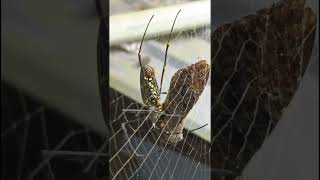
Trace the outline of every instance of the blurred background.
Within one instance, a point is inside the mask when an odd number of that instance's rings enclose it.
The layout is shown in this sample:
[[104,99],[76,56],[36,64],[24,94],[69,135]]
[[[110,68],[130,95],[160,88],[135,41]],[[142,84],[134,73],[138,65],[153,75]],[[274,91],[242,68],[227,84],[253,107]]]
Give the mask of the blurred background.
[[98,179],[106,176],[106,162],[98,159],[90,153],[104,150],[105,136],[106,130],[102,115],[100,101],[97,76],[97,63],[96,53],[99,22],[94,1],[43,1],[33,0],[28,2],[16,0],[14,1],[1,1],[2,25],[2,49],[1,73],[2,107],[1,131],[2,145],[2,179]]

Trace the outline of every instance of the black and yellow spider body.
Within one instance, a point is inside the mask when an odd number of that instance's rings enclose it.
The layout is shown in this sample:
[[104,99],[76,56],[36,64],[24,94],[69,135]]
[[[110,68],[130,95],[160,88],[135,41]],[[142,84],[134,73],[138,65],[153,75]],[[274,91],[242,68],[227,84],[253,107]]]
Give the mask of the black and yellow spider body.
[[144,104],[150,107],[156,107],[154,108],[158,111],[162,111],[162,105],[160,101],[160,93],[158,85],[155,77],[155,73],[154,68],[148,65],[145,65],[141,67],[140,78],[140,84],[142,100],[143,100]]

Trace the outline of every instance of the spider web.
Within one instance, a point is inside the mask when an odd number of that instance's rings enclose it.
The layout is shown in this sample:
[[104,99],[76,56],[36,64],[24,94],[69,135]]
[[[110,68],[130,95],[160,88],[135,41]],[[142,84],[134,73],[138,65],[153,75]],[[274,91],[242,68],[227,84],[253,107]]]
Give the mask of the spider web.
[[[140,104],[113,89],[109,93],[111,117],[110,160],[110,167],[111,179],[209,179],[213,175],[215,179],[233,179],[238,176],[254,154],[268,137],[281,117],[282,113],[289,103],[299,85],[310,59],[315,34],[316,20],[314,13],[308,8],[304,8],[304,1],[297,1],[288,2],[284,1],[233,22],[224,24],[216,29],[212,34],[212,67],[211,78],[212,115],[211,144],[204,141],[191,133],[187,133],[183,142],[175,143],[173,147],[162,146],[155,143],[160,137],[152,126],[152,123],[145,114],[153,114]],[[181,103],[188,102],[188,97],[182,99]],[[124,111],[128,109],[137,110],[129,113]],[[126,128],[121,127],[122,123],[128,123]],[[152,39],[161,41],[161,36]]]
[[[206,141],[189,131],[183,129],[183,139],[176,143],[169,143],[164,131],[160,129],[155,129],[152,123],[154,119],[159,119],[154,111],[121,93],[117,90],[110,88],[109,92],[110,132],[109,142],[110,150],[110,160],[109,162],[111,179],[210,179],[211,175],[210,166],[210,143]],[[204,40],[207,44],[210,40],[210,28],[209,26],[186,31],[183,31],[173,34],[170,44],[167,69],[166,69],[163,89],[169,93],[161,97],[162,101],[171,94],[172,95],[171,102],[178,104],[176,109],[165,108],[163,116],[167,117],[167,123],[175,122],[181,115],[186,116],[191,108],[194,113],[196,118],[202,118],[199,113],[201,105],[209,108],[210,104],[201,104],[193,108],[197,101],[188,92],[192,89],[177,87],[176,91],[169,89],[171,77],[180,69],[185,68],[197,62],[197,56],[201,56],[201,54],[195,54],[194,57],[188,57],[188,62],[179,60],[179,56],[172,55],[170,52],[177,52],[176,47],[184,46],[177,42],[187,42],[192,39]],[[159,84],[160,78],[161,68],[163,64],[164,50],[165,45],[168,38],[166,35],[157,35],[145,41],[142,48],[142,57],[143,64],[151,64],[156,70],[156,76]],[[131,54],[132,58],[129,56],[120,59],[129,63],[134,62],[137,73],[136,79],[139,79],[139,72],[137,55],[140,42],[122,44],[120,47]],[[188,77],[183,76],[178,80],[184,85]],[[117,74],[126,73],[126,69],[118,68]],[[159,3],[162,5],[176,4],[168,1]],[[197,127],[194,122],[198,119],[193,119],[190,124]],[[148,8],[153,7],[157,7],[160,5],[147,5]],[[172,128],[179,125],[176,123],[172,123]],[[113,61],[114,56],[110,55],[110,61]],[[112,46],[110,51],[116,51]],[[207,56],[207,64],[210,61]],[[167,26],[170,28],[171,24]],[[179,16],[177,22],[179,21]]]
[[[111,123],[111,134],[113,134],[109,140],[111,157],[109,162],[111,167],[110,171],[112,177],[122,177],[136,179],[160,179],[161,177],[165,179],[174,179],[205,178],[210,178],[208,172],[206,173],[201,172],[200,169],[208,169],[207,165],[209,164],[209,154],[210,147],[207,142],[195,136],[188,133],[185,135],[185,139],[180,142],[170,145],[166,142],[161,145],[153,142],[161,140],[160,132],[156,132],[152,126],[151,121],[146,117],[151,114],[150,111],[147,116],[141,114],[145,112],[140,111],[139,115],[136,113],[131,115],[123,112],[120,107],[140,110],[142,106],[129,99],[115,91],[111,90],[110,96],[112,106],[110,106],[111,110],[116,118]],[[133,120],[139,120],[135,123],[130,123],[127,128],[122,128],[120,123],[121,119],[124,122],[129,122]]]
[[48,179],[52,180],[59,179],[106,179],[106,175],[105,168],[108,164],[104,160],[106,156],[106,147],[107,142],[106,138],[74,122],[74,120],[60,113],[30,96],[26,92],[21,89],[13,88],[12,85],[2,82],[1,85],[2,114],[1,140],[2,150],[1,159],[2,167],[2,179]]
[[[117,98],[110,102],[115,104],[110,104],[111,112],[115,112],[114,118],[111,122],[111,138],[109,139],[111,144],[111,156],[110,161],[111,167],[122,164],[120,168],[115,170],[115,174],[110,174],[115,178],[120,175],[121,171],[126,169],[127,164],[130,168],[134,167],[133,173],[125,171],[123,172],[125,175],[130,174],[128,178],[132,178],[136,176],[142,176],[137,173],[145,162],[148,171],[144,176],[151,179],[160,178],[171,179],[172,177],[179,178],[183,174],[177,174],[175,169],[182,166],[178,164],[183,162],[183,156],[191,157],[199,163],[202,162],[206,163],[209,159],[209,144],[194,136],[188,136],[190,132],[186,132],[186,138],[176,143],[174,139],[169,145],[169,136],[164,131],[167,127],[170,132],[181,132],[183,124],[179,123],[188,113],[197,101],[205,86],[209,73],[208,65],[205,64],[205,61],[200,61],[194,65],[185,69],[181,70],[174,76],[169,89],[166,101],[164,103],[164,110],[162,115],[158,115],[155,111],[146,109],[137,104],[124,99],[124,97],[118,97],[117,93],[110,96]],[[166,128],[160,129],[153,127],[152,123],[158,120],[164,120]],[[130,155],[123,163],[120,156],[124,151]],[[171,153],[172,149],[178,152],[178,160],[172,160],[176,156]],[[124,109],[123,107],[130,108],[133,115],[127,115],[128,109]],[[193,144],[196,138],[198,142],[196,149]],[[119,98],[123,101],[120,106],[117,103]],[[171,165],[173,172],[167,167]],[[118,163],[115,158],[120,158]],[[139,162],[136,165],[134,159]],[[190,176],[193,177],[196,171]],[[120,112],[117,111],[121,106]],[[162,166],[163,163],[168,166]],[[165,167],[163,170],[160,166]],[[121,138],[124,139],[121,143]],[[199,152],[204,151],[204,153]]]

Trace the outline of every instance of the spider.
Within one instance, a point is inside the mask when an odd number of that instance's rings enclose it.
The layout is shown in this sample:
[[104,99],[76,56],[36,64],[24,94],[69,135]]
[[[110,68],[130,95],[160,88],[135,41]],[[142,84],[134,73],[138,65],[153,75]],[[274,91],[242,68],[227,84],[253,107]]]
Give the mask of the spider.
[[[162,92],[162,87],[164,74],[166,67],[168,50],[169,48],[169,44],[173,29],[178,16],[181,10],[179,10],[175,17],[174,21],[172,25],[166,46],[164,62],[162,70],[160,84],[160,89],[155,76],[155,69],[149,65],[143,65],[141,58],[141,51],[144,39],[148,28],[152,19],[153,19],[154,15],[151,17],[143,34],[138,53],[138,58],[140,66],[140,87],[142,100],[145,105],[152,111],[149,113],[149,117],[152,121],[152,127],[157,130],[161,131],[160,135],[163,134],[167,137],[162,139],[163,142],[171,144],[175,144],[183,139],[183,132],[182,134],[183,127],[182,125],[183,123],[175,121],[172,126],[169,126],[168,123],[163,116],[170,116],[170,118],[176,116],[180,116],[182,120],[186,118],[183,115],[165,114],[165,110],[163,104],[160,100],[160,94],[167,94],[167,92]],[[122,128],[128,138],[127,132],[125,128],[125,124],[130,123],[131,122],[122,123]],[[200,127],[189,131],[194,131],[202,128],[208,124],[206,124]]]
[[[140,71],[140,86],[143,103],[151,109],[161,113],[164,111],[163,106],[160,100],[160,94],[167,94],[167,92],[162,92],[162,87],[164,74],[166,67],[167,61],[167,57],[169,46],[169,44],[173,29],[178,16],[181,11],[180,9],[175,17],[174,21],[172,25],[166,46],[164,62],[162,70],[160,84],[160,89],[155,76],[155,69],[148,65],[142,65],[141,56],[141,51],[144,39],[148,28],[150,23],[154,16],[153,14],[150,19],[144,32],[141,42],[138,54],[139,63],[141,68]],[[159,118],[156,114],[154,118],[156,122],[153,122],[153,127],[160,130],[167,128],[165,132],[166,134],[170,134],[173,138],[169,138],[169,142],[175,143],[183,139],[182,132],[172,134],[173,130],[166,127],[166,123],[158,118]],[[197,128],[190,131],[194,131],[201,128]]]

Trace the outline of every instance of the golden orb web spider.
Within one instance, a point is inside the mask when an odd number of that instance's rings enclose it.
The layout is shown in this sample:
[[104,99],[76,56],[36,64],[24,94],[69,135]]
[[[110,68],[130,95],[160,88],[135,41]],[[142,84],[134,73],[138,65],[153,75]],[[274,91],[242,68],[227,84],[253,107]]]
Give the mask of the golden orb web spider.
[[[129,121],[124,113],[125,122],[121,123],[121,127],[124,140],[120,147],[112,156],[109,161],[115,160],[121,152],[126,148],[130,154],[130,156],[117,173],[114,174],[114,178],[118,176],[121,170],[132,161],[132,158],[140,158],[142,163],[138,166],[137,170],[142,166],[147,159],[151,161],[150,155],[155,153],[157,157],[157,161],[152,169],[151,174],[159,167],[157,164],[161,159],[166,159],[167,149],[171,148],[176,151],[182,152],[189,156],[193,153],[193,156],[199,158],[208,157],[210,154],[209,144],[206,144],[200,141],[201,146],[195,146],[187,141],[189,132],[197,130],[207,125],[207,124],[195,129],[183,133],[184,122],[188,113],[197,101],[204,89],[208,80],[210,67],[204,59],[184,68],[180,69],[172,76],[166,98],[162,104],[160,101],[160,96],[162,93],[162,86],[170,39],[177,17],[181,10],[179,10],[175,18],[170,32],[168,41],[166,45],[165,59],[161,75],[160,88],[155,77],[155,72],[154,68],[148,65],[142,65],[141,58],[141,50],[146,33],[151,21],[154,16],[151,17],[146,28],[142,38],[138,54],[140,66],[140,87],[143,103],[148,107],[147,111],[140,109],[121,109],[124,111],[139,112]],[[139,113],[148,112],[148,116],[142,115],[143,119],[141,123]],[[151,142],[151,147],[145,146],[144,142]],[[130,126],[132,122],[135,127]],[[138,139],[133,138],[138,136]],[[132,173],[133,175],[138,171]],[[183,136],[185,133],[185,139]],[[160,145],[159,149],[157,145]]]
[[[129,137],[127,133],[126,124],[131,128],[130,123],[136,122],[140,122],[139,119],[125,122],[120,125],[127,139],[126,143],[133,149],[138,149],[133,147],[130,141],[131,137],[137,133],[138,129],[140,129],[144,123],[149,120],[152,122],[152,127],[146,131],[147,134],[153,130],[157,133],[156,137],[151,134],[155,139],[155,144],[159,143],[165,147],[168,145],[177,143],[183,139],[183,134],[188,135],[189,132],[198,130],[209,124],[206,124],[197,128],[183,132],[184,122],[188,113],[197,101],[203,90],[207,82],[209,75],[210,67],[205,60],[201,60],[187,67],[180,69],[172,76],[169,89],[165,100],[162,104],[160,101],[160,95],[163,94],[162,89],[163,78],[166,66],[170,39],[177,18],[181,10],[179,10],[173,22],[166,46],[165,57],[161,75],[160,88],[155,77],[155,72],[154,68],[148,65],[142,65],[141,56],[141,51],[143,43],[147,30],[154,15],[150,19],[144,32],[139,49],[138,56],[140,67],[140,87],[143,103],[150,109],[146,111],[149,115],[145,117],[142,123],[138,123],[137,129],[132,129],[134,132]],[[123,111],[130,112],[137,112],[137,110],[123,109]],[[137,156],[144,156],[143,154],[139,154],[134,150],[134,154]],[[144,111],[141,108],[136,116]],[[188,142],[184,141],[184,143],[192,147]],[[142,141],[147,137],[144,136],[141,141]]]
[[[163,78],[167,63],[168,50],[170,45],[170,40],[175,23],[179,14],[182,10],[179,10],[174,19],[170,32],[166,46],[164,61],[161,74],[160,89],[155,76],[155,72],[154,68],[148,65],[142,65],[141,58],[141,51],[144,39],[149,26],[152,19],[155,15],[152,15],[148,23],[143,35],[139,49],[138,56],[140,67],[140,84],[141,96],[144,104],[154,111],[158,112],[158,114],[154,115],[153,122],[153,127],[159,130],[163,130],[165,129],[164,133],[168,135],[167,140],[171,143],[176,143],[184,138],[182,132],[183,127],[178,127],[178,124],[184,124],[182,123],[176,123],[173,130],[173,128],[169,126],[168,127],[166,121],[159,117],[159,113],[164,113],[163,103],[161,103],[160,98],[160,94],[168,94],[162,91]],[[198,128],[189,131],[194,131],[202,128],[208,124],[206,124]],[[175,116],[173,113],[171,116]],[[178,128],[178,133],[177,131]]]

